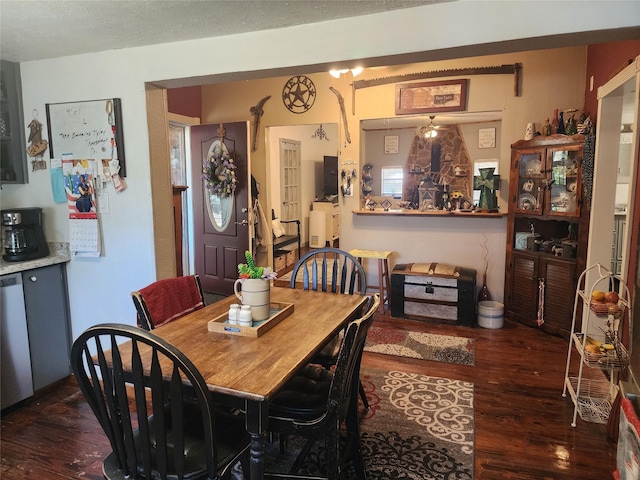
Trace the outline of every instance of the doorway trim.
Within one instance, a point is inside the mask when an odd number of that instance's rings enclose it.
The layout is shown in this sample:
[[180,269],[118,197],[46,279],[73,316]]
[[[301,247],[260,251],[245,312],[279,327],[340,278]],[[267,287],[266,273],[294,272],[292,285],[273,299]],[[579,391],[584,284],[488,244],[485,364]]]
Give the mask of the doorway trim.
[[173,212],[173,206],[170,164],[168,160],[170,151],[168,129],[168,118],[167,114],[168,106],[166,89],[149,84],[145,84],[147,111],[147,118],[149,138],[150,177],[151,187],[153,228],[153,239],[156,275],[156,280],[176,277],[174,225],[173,215],[166,215],[166,212]]
[[[610,152],[618,152],[620,141],[620,134],[622,106],[625,84],[633,81],[635,93],[640,87],[640,56],[635,61],[598,90],[598,108],[595,163],[594,167],[593,188],[587,258],[587,266],[599,263],[608,268],[610,264],[612,237],[614,225],[615,198],[611,193],[616,191],[617,170],[610,165]],[[634,231],[631,220],[637,217],[634,203],[635,193],[638,186],[636,181],[638,152],[638,136],[636,132],[633,140],[629,178],[630,182],[626,215],[628,228],[626,229],[622,243],[623,259],[621,277],[627,284],[630,279],[629,275],[634,276],[635,260],[631,255],[632,235]],[[634,124],[638,125],[640,114],[636,105]],[[591,284],[589,277],[586,283]]]

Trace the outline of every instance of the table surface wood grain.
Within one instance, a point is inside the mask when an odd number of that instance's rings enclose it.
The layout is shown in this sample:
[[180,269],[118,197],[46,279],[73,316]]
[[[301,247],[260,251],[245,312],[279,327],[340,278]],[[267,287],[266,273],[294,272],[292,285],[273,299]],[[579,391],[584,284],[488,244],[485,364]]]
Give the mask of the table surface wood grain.
[[247,400],[258,401],[269,400],[293,374],[298,369],[303,365],[351,320],[357,317],[367,297],[356,295],[346,295],[277,287],[271,287],[271,301],[294,303],[294,311],[266,333],[256,338],[208,331],[208,321],[228,311],[230,304],[237,302],[236,296],[231,296],[155,329],[153,333],[169,342],[182,351],[193,363],[203,376],[212,392]]

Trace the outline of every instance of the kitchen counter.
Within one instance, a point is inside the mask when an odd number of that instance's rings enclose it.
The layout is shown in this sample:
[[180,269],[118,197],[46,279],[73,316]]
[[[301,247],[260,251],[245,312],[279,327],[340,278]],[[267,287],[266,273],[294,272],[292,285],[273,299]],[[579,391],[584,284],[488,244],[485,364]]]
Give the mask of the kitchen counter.
[[66,262],[70,261],[70,252],[68,243],[52,242],[48,242],[50,253],[47,257],[43,257],[38,259],[18,262],[8,262],[0,257],[0,275],[15,273],[37,268]]

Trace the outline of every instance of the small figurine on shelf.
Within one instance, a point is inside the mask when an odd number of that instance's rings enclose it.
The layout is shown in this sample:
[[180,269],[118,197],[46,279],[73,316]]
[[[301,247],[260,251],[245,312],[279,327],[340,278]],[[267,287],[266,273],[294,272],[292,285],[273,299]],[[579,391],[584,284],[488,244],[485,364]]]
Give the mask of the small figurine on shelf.
[[577,111],[577,109],[569,109],[566,113],[571,115],[569,119],[568,118],[566,123],[565,130],[565,134],[568,135],[574,135],[578,133],[576,120],[575,120],[574,116]]

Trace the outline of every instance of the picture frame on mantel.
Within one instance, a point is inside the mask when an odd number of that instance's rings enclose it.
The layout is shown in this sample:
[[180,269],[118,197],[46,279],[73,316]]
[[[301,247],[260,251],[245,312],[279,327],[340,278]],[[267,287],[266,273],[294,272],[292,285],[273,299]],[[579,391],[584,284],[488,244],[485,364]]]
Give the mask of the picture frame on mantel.
[[445,81],[396,84],[396,94],[395,111],[396,115],[446,112],[457,111],[465,111],[467,104],[468,79],[458,79]]

